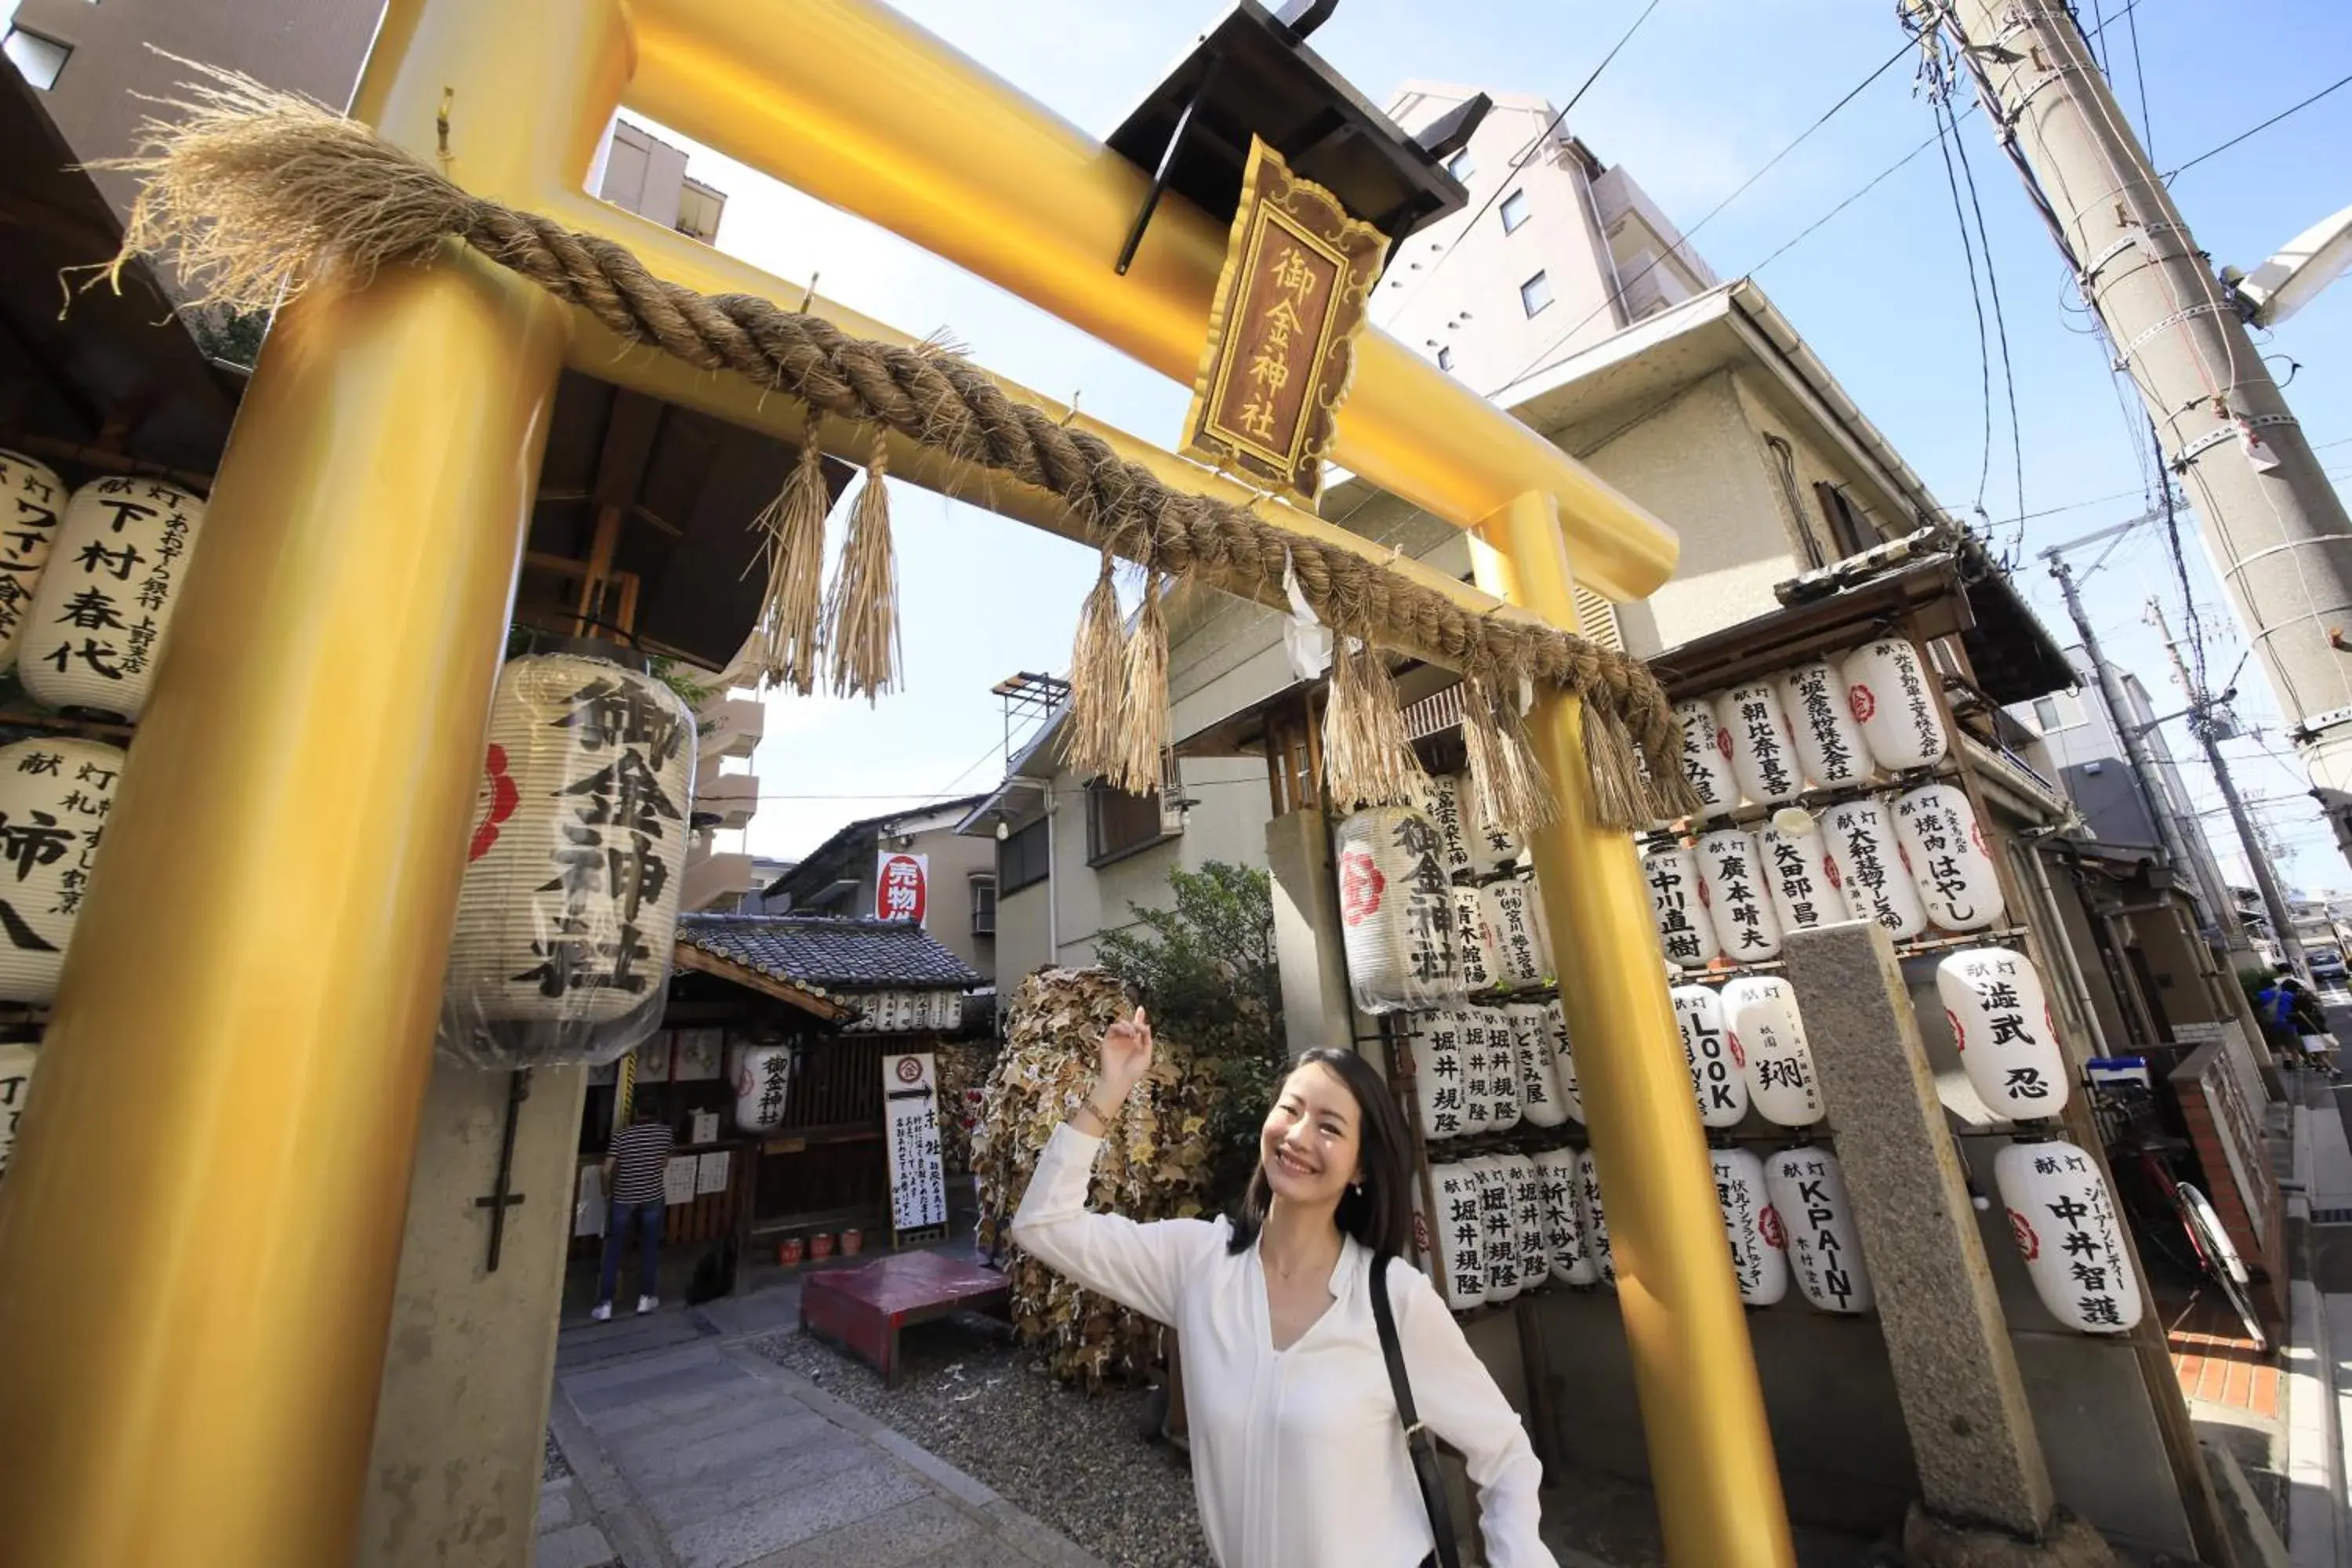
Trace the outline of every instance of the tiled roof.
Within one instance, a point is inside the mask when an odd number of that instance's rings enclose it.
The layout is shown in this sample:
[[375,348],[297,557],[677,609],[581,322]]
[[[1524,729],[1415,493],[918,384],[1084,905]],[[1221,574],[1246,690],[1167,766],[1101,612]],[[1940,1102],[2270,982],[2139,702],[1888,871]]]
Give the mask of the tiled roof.
[[687,914],[678,921],[677,940],[717,956],[802,986],[847,991],[882,989],[963,990],[979,984],[982,978],[920,927],[907,922],[816,915],[743,915]]

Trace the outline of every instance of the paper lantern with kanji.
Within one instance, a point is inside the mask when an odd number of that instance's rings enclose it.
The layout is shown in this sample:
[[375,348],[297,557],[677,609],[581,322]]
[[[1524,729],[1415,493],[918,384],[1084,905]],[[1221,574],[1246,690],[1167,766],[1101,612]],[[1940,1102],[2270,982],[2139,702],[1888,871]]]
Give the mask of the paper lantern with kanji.
[[1706,907],[1696,855],[1684,845],[1669,842],[1654,847],[1643,856],[1643,872],[1651,894],[1654,919],[1666,961],[1686,970],[1704,970],[1719,953],[1715,929]]
[[1438,1215],[1428,1223],[1438,1283],[1450,1309],[1464,1312],[1487,1300],[1484,1223],[1477,1177],[1463,1162],[1433,1164],[1430,1173]]
[[1474,994],[1496,988],[1501,983],[1501,963],[1492,928],[1487,921],[1480,889],[1471,885],[1454,885],[1449,893],[1454,908],[1456,954],[1462,985],[1466,993]]
[[1516,988],[1539,985],[1545,977],[1545,964],[1531,900],[1531,884],[1520,879],[1507,878],[1486,883],[1478,889],[1482,914],[1494,940],[1500,981],[1504,985]]
[[1529,869],[1522,873],[1519,879],[1526,887],[1528,906],[1533,925],[1538,952],[1538,973],[1547,983],[1556,979],[1558,973],[1557,962],[1550,933],[1549,918],[1545,907],[1538,880]]
[[1438,830],[1427,816],[1409,808],[1385,805],[1354,813],[1339,824],[1334,837],[1344,952],[1354,999],[1360,1009],[1372,1014],[1456,1005],[1465,996],[1457,953],[1455,904]]
[[1706,1128],[1730,1129],[1745,1118],[1749,1105],[1748,1089],[1725,1020],[1720,994],[1712,987],[1693,984],[1672,987],[1670,994],[1685,1047],[1695,1096]]
[[1507,1026],[1485,1006],[1462,1008],[1464,1064],[1462,1130],[1465,1136],[1474,1136],[1498,1128],[1494,1080],[1497,1066],[1496,1032],[1503,1034],[1501,1044],[1508,1048]]
[[1517,1153],[1499,1156],[1501,1167],[1507,1182],[1516,1228],[1517,1261],[1523,1288],[1533,1288],[1547,1282],[1551,1269],[1549,1230],[1545,1219],[1541,1184],[1531,1157]]
[[1703,836],[1695,847],[1708,918],[1713,925],[1718,948],[1734,963],[1762,962],[1776,957],[1781,950],[1781,929],[1770,895],[1756,836],[1741,828],[1727,828]]
[[449,963],[438,1045],[456,1059],[492,1068],[604,1061],[628,1050],[657,1027],[666,1004],[694,794],[696,721],[680,697],[654,677],[596,653],[561,651],[509,659],[498,679]]
[[1872,773],[1872,758],[1862,727],[1854,718],[1844,677],[1828,661],[1813,661],[1789,671],[1780,683],[1782,701],[1802,771],[1814,784],[1826,788],[1852,786],[1866,782]]
[[1476,1182],[1486,1265],[1486,1299],[1490,1303],[1511,1300],[1520,1293],[1524,1281],[1518,1258],[1517,1226],[1505,1158],[1497,1155],[1486,1155],[1464,1162]]
[[1617,1282],[1606,1216],[1598,1180],[1595,1157],[1588,1147],[1578,1154],[1577,1190],[1583,1221],[1586,1253],[1601,1282],[1613,1289]]
[[49,557],[68,496],[56,472],[24,454],[0,448],[0,671],[15,661],[29,608]]
[[1784,806],[1757,836],[1758,856],[1764,884],[1770,895],[1774,912],[1783,933],[1843,921],[1851,915],[1827,854],[1828,845],[1818,823],[1801,809]]
[[1486,1047],[1487,1100],[1490,1114],[1487,1131],[1507,1131],[1517,1126],[1521,1120],[1517,1041],[1510,1015],[1501,1007],[1482,1007],[1474,1010],[1483,1026],[1482,1037]]
[[1727,737],[1733,775],[1741,793],[1749,801],[1767,807],[1791,801],[1803,792],[1803,779],[1789,725],[1774,686],[1767,680],[1738,687],[1717,697],[1714,705],[1721,734]]
[[1544,1020],[1563,1107],[1568,1117],[1581,1125],[1585,1120],[1571,1041],[1562,1003],[1555,999],[1543,1004]]
[[19,1041],[0,1043],[0,1177],[4,1177],[11,1159],[20,1121],[25,1110],[38,1054],[36,1046]]
[[1915,647],[1906,638],[1888,637],[1869,644],[1846,656],[1841,664],[1852,715],[1859,722],[1871,756],[1880,767],[1894,772],[1927,767],[1940,762],[1948,752],[1948,739],[1923,663]]
[[2068,1102],[2071,1079],[2042,982],[2034,964],[2022,954],[2002,947],[1962,949],[1947,956],[1937,966],[1937,984],[1969,1081],[1993,1114],[2013,1120],[2056,1117]]
[[1991,927],[2000,922],[2005,910],[2004,896],[1974,807],[1962,789],[1938,783],[1906,793],[1893,802],[1895,827],[1916,890],[1932,924],[1951,931],[1969,931]]
[[1564,1284],[1584,1287],[1597,1282],[1601,1276],[1586,1245],[1583,1210],[1579,1195],[1579,1152],[1570,1147],[1538,1152],[1533,1158],[1545,1212],[1551,1280]]
[[1465,1037],[1469,1020],[1464,1009],[1439,1009],[1417,1016],[1413,1040],[1415,1102],[1424,1140],[1438,1141],[1459,1137],[1473,1130],[1465,1123]]
[[1681,731],[1681,749],[1685,775],[1701,804],[1700,818],[1729,814],[1738,802],[1739,789],[1732,770],[1728,736],[1720,730],[1713,705],[1705,700],[1687,700],[1675,704],[1675,715]]
[[2045,1308],[2067,1327],[2087,1333],[2121,1334],[2136,1326],[2142,1313],[2141,1290],[2124,1245],[2122,1222],[2096,1162],[2073,1142],[2054,1141],[2011,1143],[1996,1153],[1994,1174],[2016,1248]]
[[1901,847],[1885,806],[1877,800],[1865,798],[1832,806],[1821,818],[1829,859],[1853,919],[1876,921],[1897,940],[1919,936],[1927,928],[1927,914],[1903,859]]
[[1717,1197],[1743,1304],[1759,1307],[1774,1305],[1784,1297],[1789,1280],[1782,1226],[1769,1200],[1762,1161],[1754,1153],[1740,1148],[1709,1150]]
[[1513,1033],[1519,1074],[1519,1108],[1522,1118],[1531,1125],[1546,1128],[1560,1126],[1569,1114],[1554,1056],[1547,1005],[1527,1003],[1510,1005],[1502,1009]]
[[1465,776],[1458,792],[1466,845],[1475,877],[1487,878],[1517,866],[1524,847],[1517,837],[1498,823],[1488,820],[1479,807],[1475,792]]
[[84,740],[40,738],[0,747],[0,1000],[44,1005],[54,999],[64,961],[102,843],[104,829],[126,756],[118,747]]
[[117,477],[96,480],[75,492],[58,528],[49,562],[31,601],[16,653],[20,680],[31,697],[50,707],[134,721],[144,709],[205,512],[205,502],[186,490],[154,481]]
[[782,1126],[786,1114],[793,1062],[792,1047],[779,1043],[740,1045],[731,1049],[730,1079],[734,1093],[733,1119],[739,1131],[760,1135]]
[[1824,1311],[1851,1315],[1869,1312],[1875,1298],[1863,1253],[1850,1198],[1836,1155],[1821,1147],[1806,1147],[1779,1152],[1766,1162],[1767,1196],[1783,1228],[1789,1261],[1801,1292],[1812,1306]]
[[1824,1110],[1817,1077],[1791,984],[1780,976],[1737,976],[1723,986],[1720,997],[1735,1058],[1740,1061],[1752,1104],[1760,1115],[1778,1125],[1794,1128],[1814,1125],[1823,1118]]
[[1470,847],[1470,826],[1465,816],[1465,797],[1470,784],[1464,774],[1433,774],[1429,781],[1427,815],[1438,832],[1441,867],[1450,878],[1466,877],[1474,873],[1477,866]]

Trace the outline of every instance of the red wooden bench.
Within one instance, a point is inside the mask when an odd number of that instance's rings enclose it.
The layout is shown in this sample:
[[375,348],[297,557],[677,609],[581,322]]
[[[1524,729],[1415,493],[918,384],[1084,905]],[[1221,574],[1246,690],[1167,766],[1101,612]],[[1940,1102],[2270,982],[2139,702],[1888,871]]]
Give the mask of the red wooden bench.
[[890,1256],[862,1266],[812,1273],[803,1283],[800,1305],[801,1328],[848,1350],[875,1365],[888,1384],[896,1384],[899,1368],[899,1334],[903,1327],[974,1310],[1003,1317],[1009,1309],[1009,1285],[1003,1273],[923,1250]]

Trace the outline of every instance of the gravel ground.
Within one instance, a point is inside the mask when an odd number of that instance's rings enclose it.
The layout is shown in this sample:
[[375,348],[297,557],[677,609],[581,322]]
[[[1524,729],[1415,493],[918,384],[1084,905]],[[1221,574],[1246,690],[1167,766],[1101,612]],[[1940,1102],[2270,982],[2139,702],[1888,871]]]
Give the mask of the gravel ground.
[[1001,1493],[1013,1504],[1118,1568],[1213,1568],[1198,1527],[1190,1470],[1179,1454],[1141,1436],[1146,1394],[1121,1390],[1092,1397],[1057,1384],[1011,1342],[1006,1330],[986,1319],[962,1318],[906,1330],[900,1384],[888,1389],[865,1363],[797,1333],[756,1342],[760,1353],[811,1380]]
[[546,1435],[542,1477],[542,1484],[571,1475],[572,1470],[551,1429]]

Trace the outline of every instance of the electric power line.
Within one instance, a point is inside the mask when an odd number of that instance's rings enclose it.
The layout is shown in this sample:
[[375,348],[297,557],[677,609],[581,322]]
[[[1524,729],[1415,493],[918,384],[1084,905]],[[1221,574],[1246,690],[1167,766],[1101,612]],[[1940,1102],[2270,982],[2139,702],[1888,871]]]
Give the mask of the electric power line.
[[2352,83],[2352,75],[2346,75],[2326,87],[2232,138],[2197,155],[2160,177],[2168,184],[2180,174],[2233,147]]
[[2152,123],[2149,113],[2144,68],[2142,63],[2136,16],[2131,16],[2129,32],[2133,68],[2140,107],[2140,136],[2143,151],[2153,161]]

